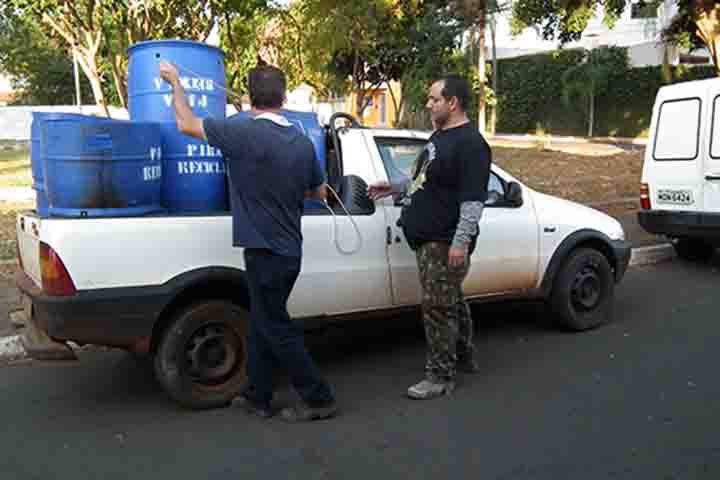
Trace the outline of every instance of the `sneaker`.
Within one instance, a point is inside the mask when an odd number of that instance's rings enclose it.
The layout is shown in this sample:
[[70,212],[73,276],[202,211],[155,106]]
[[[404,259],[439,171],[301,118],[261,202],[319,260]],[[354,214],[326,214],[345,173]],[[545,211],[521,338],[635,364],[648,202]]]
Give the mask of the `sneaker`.
[[455,385],[453,381],[445,381],[437,380],[433,381],[426,379],[412,386],[408,389],[407,394],[410,398],[417,399],[430,399],[446,395],[450,395],[454,389]]
[[264,405],[248,398],[241,394],[241,395],[232,400],[232,406],[244,410],[247,414],[256,416],[263,419],[271,418],[275,413],[269,405]]
[[331,418],[337,414],[338,410],[338,405],[334,402],[330,404],[322,407],[312,407],[303,403],[292,407],[284,408],[281,412],[281,417],[286,421],[295,423],[300,422],[306,422]]
[[480,366],[477,362],[473,356],[463,358],[459,358],[456,364],[456,370],[462,373],[471,374],[475,374],[481,372]]

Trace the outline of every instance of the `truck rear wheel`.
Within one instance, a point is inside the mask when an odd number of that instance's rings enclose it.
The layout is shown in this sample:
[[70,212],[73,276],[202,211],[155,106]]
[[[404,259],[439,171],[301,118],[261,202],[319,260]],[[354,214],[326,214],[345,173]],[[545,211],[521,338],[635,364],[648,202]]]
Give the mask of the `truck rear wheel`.
[[715,247],[698,238],[682,237],[677,239],[673,242],[673,246],[677,254],[681,259],[689,261],[707,261],[714,255]]
[[553,312],[557,315],[561,325],[572,330],[580,331],[590,329],[611,321],[614,295],[614,280],[611,268],[605,256],[600,252],[591,248],[580,248],[571,253],[556,276],[554,282],[550,300]]
[[239,394],[246,381],[248,313],[236,304],[220,300],[209,300],[193,304],[179,313],[160,338],[154,362],[156,377],[168,394],[182,406],[193,409],[205,409],[226,406]]

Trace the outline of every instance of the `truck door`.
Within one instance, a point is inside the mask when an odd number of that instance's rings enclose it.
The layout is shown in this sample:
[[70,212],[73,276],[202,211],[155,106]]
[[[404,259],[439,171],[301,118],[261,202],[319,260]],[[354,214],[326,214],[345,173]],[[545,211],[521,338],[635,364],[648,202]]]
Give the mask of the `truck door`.
[[[314,316],[326,314],[336,314],[392,307],[390,288],[390,278],[386,250],[386,220],[384,210],[380,207],[371,212],[354,214],[352,218],[356,224],[362,237],[359,244],[355,230],[348,216],[338,208],[335,209],[338,242],[343,251],[358,250],[351,254],[341,253],[333,240],[334,218],[326,208],[306,210],[302,220],[303,244],[303,262],[301,274],[287,306],[294,316]],[[357,175],[368,183],[376,181],[375,171],[361,129],[349,129],[340,133],[340,140],[343,152],[343,175]]]
[[[465,296],[471,297],[533,288],[537,281],[538,247],[537,221],[534,206],[530,197],[520,206],[505,205],[502,200],[508,183],[499,170],[494,169],[490,177],[488,188],[490,195],[480,225],[480,237],[471,261],[471,269],[464,285]],[[393,299],[396,305],[412,305],[420,303],[420,286],[415,254],[409,247],[397,222],[400,216],[401,206],[391,198],[382,201],[387,213],[389,237],[388,256],[390,264]],[[384,131],[381,135],[375,135],[377,161],[383,168],[383,173],[392,181],[409,175],[415,159],[423,150],[427,141],[425,137],[411,136],[408,132],[392,135]]]

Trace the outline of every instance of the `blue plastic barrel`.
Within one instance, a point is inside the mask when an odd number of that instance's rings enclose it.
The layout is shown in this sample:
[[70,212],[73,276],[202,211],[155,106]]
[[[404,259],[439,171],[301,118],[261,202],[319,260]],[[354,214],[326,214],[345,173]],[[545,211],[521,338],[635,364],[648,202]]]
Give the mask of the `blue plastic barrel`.
[[70,119],[84,119],[89,122],[95,121],[99,122],[111,120],[106,118],[87,116],[73,113],[51,112],[32,112],[33,119],[31,125],[31,167],[33,182],[33,188],[36,193],[36,208],[37,214],[41,217],[48,217],[48,201],[45,187],[44,162],[43,148],[41,141],[41,123],[45,120]]
[[228,210],[228,202],[225,165],[221,151],[205,143],[180,133],[174,122],[157,124],[162,134],[164,173],[162,193],[163,203],[170,213],[198,213]]
[[162,211],[161,192],[163,171],[162,162],[162,140],[157,124],[104,119],[101,123],[86,116],[82,118],[46,119],[41,122],[41,141],[43,150],[45,182],[49,216],[70,217],[121,217],[142,215]]
[[[325,173],[327,160],[325,138],[325,133],[320,124],[316,113],[310,112],[301,112],[282,109],[280,113],[283,116],[296,128],[310,139],[313,145],[322,172]],[[242,121],[250,119],[254,116],[250,111],[241,111],[227,118],[229,121]],[[325,208],[321,202],[314,200],[305,200],[305,206],[306,210],[315,210]]]
[[137,121],[174,122],[175,116],[172,101],[172,88],[159,77],[159,64],[161,60],[170,61],[178,68],[180,79],[195,114],[201,117],[225,118],[226,107],[225,76],[223,53],[220,49],[203,43],[180,40],[143,41],[129,47],[128,93],[130,118]]
[[[318,161],[323,172],[326,172],[327,156],[325,137],[325,131],[319,122],[317,114],[313,112],[302,112],[283,109],[280,113],[283,116],[299,130],[309,138],[313,144]],[[249,111],[242,111],[227,118],[230,120],[238,121],[254,117]]]

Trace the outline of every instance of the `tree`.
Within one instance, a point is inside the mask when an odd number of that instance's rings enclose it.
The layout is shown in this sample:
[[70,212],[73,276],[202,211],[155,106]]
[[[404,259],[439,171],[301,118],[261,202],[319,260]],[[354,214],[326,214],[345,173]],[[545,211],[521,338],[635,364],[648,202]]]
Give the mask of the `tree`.
[[595,101],[596,97],[601,96],[606,92],[613,74],[627,70],[628,66],[627,50],[615,47],[602,47],[586,51],[585,61],[565,71],[562,76],[563,92],[563,101],[567,107],[572,107],[579,103],[581,110],[588,115],[588,137],[593,137],[594,123]]
[[[557,39],[564,43],[579,39],[587,26],[589,20],[595,16],[600,7],[604,7],[604,22],[612,28],[626,8],[635,3],[656,9],[665,3],[661,0],[642,0],[635,2],[628,0],[517,0],[513,7],[513,30],[518,32],[525,28],[536,25],[541,27],[543,37],[547,39]],[[720,3],[716,0],[674,0],[678,11],[662,37],[667,41],[687,47],[706,47],[710,53],[717,71],[720,76]]]
[[717,73],[720,77],[720,2],[707,0],[689,0],[684,1],[677,1],[678,13],[663,34],[666,41],[690,48],[706,47],[710,54]]
[[78,53],[80,65],[90,83],[96,104],[107,110],[107,95],[104,89],[107,77],[111,77],[118,102],[123,106],[127,106],[127,48],[136,42],[153,39],[180,38],[201,41],[206,40],[216,23],[217,18],[227,18],[236,12],[265,5],[266,0],[159,0],[155,1],[137,0],[9,0],[18,12],[39,22],[47,36],[61,40],[70,50]]
[[[5,4],[0,10],[0,71],[11,77],[13,88],[18,92],[14,101],[16,103],[32,105],[74,104],[73,64],[65,49],[56,42],[46,38],[36,26],[21,16],[16,14],[10,5]],[[85,94],[88,94],[89,86],[87,82],[82,82],[81,87]]]

